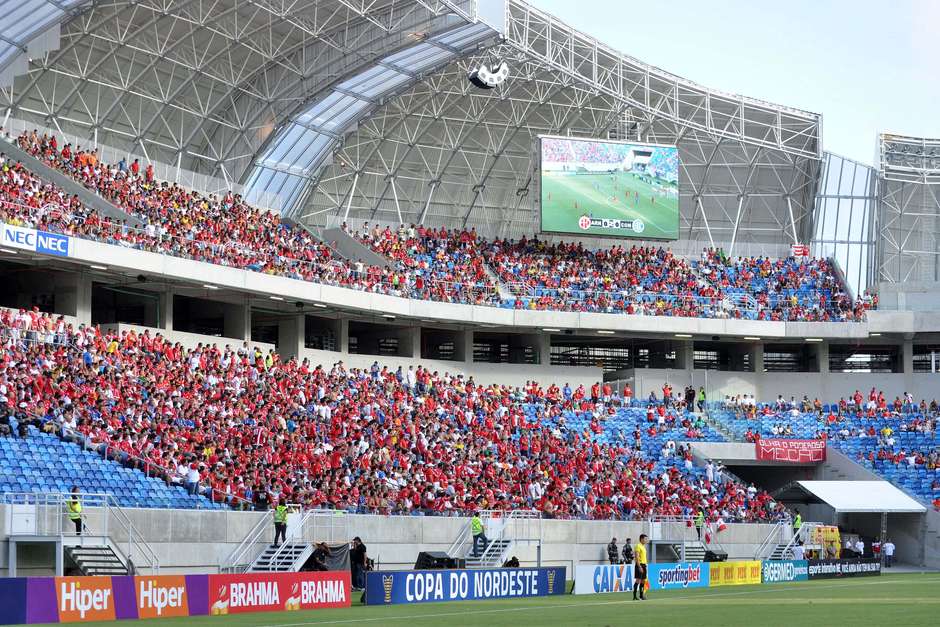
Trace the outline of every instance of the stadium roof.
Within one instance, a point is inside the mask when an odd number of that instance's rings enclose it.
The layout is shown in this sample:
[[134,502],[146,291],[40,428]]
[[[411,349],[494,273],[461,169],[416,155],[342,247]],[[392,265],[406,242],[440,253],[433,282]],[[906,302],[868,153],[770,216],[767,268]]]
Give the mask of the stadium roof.
[[778,499],[787,500],[786,496],[795,496],[794,492],[812,496],[816,500],[830,506],[838,513],[925,513],[926,508],[887,481],[797,481],[782,494],[778,494]]
[[[519,235],[539,229],[532,195],[532,140],[538,134],[602,137],[679,144],[681,160],[680,233],[693,250],[712,243],[778,245],[809,240],[820,153],[820,115],[710,89],[622,54],[521,0],[252,0],[146,0],[112,3],[26,0],[38,22],[25,30],[21,20],[0,22],[0,41],[28,53],[29,67],[7,65],[7,83],[0,93],[10,116],[132,152],[158,162],[246,184],[252,193],[278,192],[280,209],[313,225],[375,219],[477,227],[491,234]],[[508,62],[511,78],[494,90],[479,90],[466,80],[469,70],[498,60]]]

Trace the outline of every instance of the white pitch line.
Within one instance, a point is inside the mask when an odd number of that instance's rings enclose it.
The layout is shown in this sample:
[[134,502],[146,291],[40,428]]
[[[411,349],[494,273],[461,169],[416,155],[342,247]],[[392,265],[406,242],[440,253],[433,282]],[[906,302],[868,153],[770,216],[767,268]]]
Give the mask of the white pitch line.
[[[470,608],[457,612],[446,612],[401,616],[391,616],[296,623],[278,623],[267,625],[260,625],[256,627],[306,627],[314,625],[331,625],[420,619],[465,616],[469,613],[476,615],[586,607],[596,607],[614,605],[633,604],[632,600],[626,600],[534,606],[510,608],[497,608],[485,610],[474,610]],[[766,590],[753,590],[710,594],[705,596],[697,595],[648,599],[653,602],[664,603],[684,599],[699,599],[706,600],[717,597],[737,596],[770,592],[779,592],[794,591],[795,587],[784,585]],[[854,581],[825,585],[813,585],[812,589],[830,589],[853,586],[883,585],[883,581],[860,582]],[[909,582],[914,585],[940,582],[940,578],[930,578]]]

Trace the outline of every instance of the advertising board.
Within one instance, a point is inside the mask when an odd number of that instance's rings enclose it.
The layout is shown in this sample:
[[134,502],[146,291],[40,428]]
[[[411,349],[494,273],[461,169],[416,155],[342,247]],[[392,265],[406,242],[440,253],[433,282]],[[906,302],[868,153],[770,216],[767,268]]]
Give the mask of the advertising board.
[[799,581],[806,581],[808,578],[808,562],[805,560],[774,560],[774,561],[762,561],[762,583],[777,583]]
[[651,589],[679,589],[703,587],[709,587],[710,576],[708,564],[696,562],[685,562],[683,563],[654,563],[648,565],[648,576]]
[[710,578],[710,586],[760,584],[762,576],[762,563],[758,561],[732,561],[728,562],[713,562],[709,564]]
[[366,605],[407,604],[446,601],[533,597],[564,594],[566,571],[565,567],[541,568],[399,571],[375,571],[367,573],[365,599]]
[[633,580],[633,564],[622,564],[618,565],[580,565],[576,567],[575,573],[574,594],[591,594],[625,592],[632,592]]
[[812,580],[818,579],[844,577],[867,576],[877,576],[881,574],[881,563],[879,559],[867,558],[859,559],[829,560],[808,560],[808,578]]

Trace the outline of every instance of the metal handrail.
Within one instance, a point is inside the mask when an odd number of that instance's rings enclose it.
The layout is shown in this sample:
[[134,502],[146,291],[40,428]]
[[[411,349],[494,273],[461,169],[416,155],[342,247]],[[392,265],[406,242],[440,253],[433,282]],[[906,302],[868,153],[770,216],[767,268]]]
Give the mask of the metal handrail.
[[789,528],[789,523],[778,521],[771,530],[765,537],[755,550],[755,559],[764,559],[770,556],[768,549],[772,547],[776,548],[777,545],[784,544],[780,541],[784,527]]
[[[127,535],[127,549],[123,556],[130,562],[135,552],[144,557],[152,574],[158,574],[160,569],[159,559],[153,549],[136,528],[131,520],[110,493],[74,493],[49,492],[45,493],[5,493],[0,496],[0,502],[10,505],[33,505],[44,508],[53,508],[51,518],[53,525],[51,529],[37,528],[35,533],[27,534],[51,537],[57,536],[62,540],[66,535],[63,523],[67,516],[67,502],[76,497],[83,507],[81,518],[84,527],[83,533],[79,535],[79,543],[84,545],[86,537],[102,537],[119,550],[118,543],[111,538],[111,519],[116,520]],[[100,534],[88,533],[86,507],[103,509],[103,528]],[[37,525],[44,525],[50,518],[48,510],[37,511]],[[10,535],[18,535],[9,530]]]
[[247,559],[248,551],[255,545],[261,542],[261,538],[270,523],[269,517],[266,515],[259,517],[258,521],[220,566],[220,572],[240,572],[239,568],[243,566],[246,567],[251,564]]

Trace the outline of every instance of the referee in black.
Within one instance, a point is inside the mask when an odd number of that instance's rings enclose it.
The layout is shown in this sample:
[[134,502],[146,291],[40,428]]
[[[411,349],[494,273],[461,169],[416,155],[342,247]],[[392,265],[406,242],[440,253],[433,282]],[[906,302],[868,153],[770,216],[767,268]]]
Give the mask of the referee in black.
[[633,593],[633,599],[637,600],[639,591],[639,600],[646,600],[645,593],[645,586],[647,578],[648,563],[646,545],[648,538],[646,534],[640,534],[639,540],[634,549],[635,559]]

